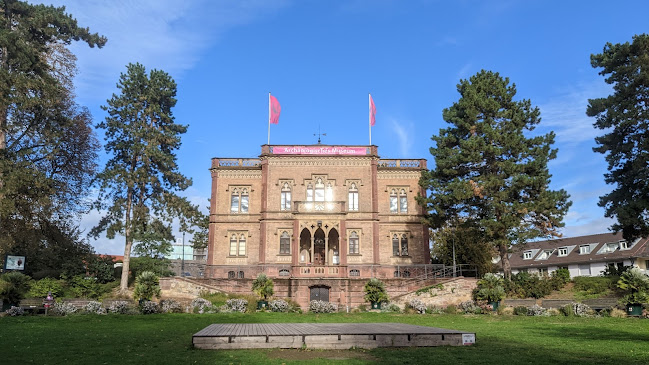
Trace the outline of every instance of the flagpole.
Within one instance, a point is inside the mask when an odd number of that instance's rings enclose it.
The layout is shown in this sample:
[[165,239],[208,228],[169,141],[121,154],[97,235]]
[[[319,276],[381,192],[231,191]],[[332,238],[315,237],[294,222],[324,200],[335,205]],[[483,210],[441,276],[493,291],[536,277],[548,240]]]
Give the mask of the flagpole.
[[270,145],[270,129],[271,111],[271,94],[269,91],[268,106],[268,145]]
[[368,117],[369,135],[369,143],[370,147],[372,145],[371,140],[371,95],[372,94],[368,93]]

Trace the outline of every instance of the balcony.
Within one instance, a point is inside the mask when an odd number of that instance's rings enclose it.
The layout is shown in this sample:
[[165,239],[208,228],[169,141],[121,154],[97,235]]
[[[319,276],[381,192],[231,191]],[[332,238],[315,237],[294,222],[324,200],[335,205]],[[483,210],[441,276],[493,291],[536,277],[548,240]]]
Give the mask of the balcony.
[[346,201],[331,201],[325,202],[303,201],[293,201],[293,213],[298,214],[300,213],[305,214],[346,214]]
[[410,169],[415,170],[426,169],[426,160],[422,159],[380,159],[378,162],[378,169]]
[[346,276],[346,266],[312,266],[299,266],[299,273],[296,277],[337,277]]
[[258,168],[261,166],[261,160],[254,158],[214,158],[212,161],[212,168],[225,167],[237,167]]

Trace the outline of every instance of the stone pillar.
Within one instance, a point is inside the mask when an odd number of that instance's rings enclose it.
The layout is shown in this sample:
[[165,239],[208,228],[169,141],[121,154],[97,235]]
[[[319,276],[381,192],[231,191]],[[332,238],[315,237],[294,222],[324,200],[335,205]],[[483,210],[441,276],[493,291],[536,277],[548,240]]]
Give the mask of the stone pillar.
[[310,262],[313,266],[314,262],[314,239],[315,241],[314,235],[315,234],[311,233],[311,241],[310,258]]
[[293,233],[291,249],[292,257],[292,265],[294,266],[299,264],[300,244],[301,233],[299,230],[299,221],[296,219],[294,219],[293,224]]
[[329,265],[329,261],[328,254],[329,253],[328,248],[328,232],[326,232],[325,235],[325,244],[324,249],[325,253],[324,262],[325,266],[328,265]]

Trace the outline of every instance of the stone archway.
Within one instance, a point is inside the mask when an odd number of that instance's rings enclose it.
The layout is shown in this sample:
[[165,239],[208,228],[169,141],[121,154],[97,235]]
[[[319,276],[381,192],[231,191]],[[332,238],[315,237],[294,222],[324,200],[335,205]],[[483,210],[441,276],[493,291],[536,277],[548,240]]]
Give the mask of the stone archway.
[[299,264],[306,264],[311,262],[311,233],[308,229],[304,228],[300,233],[299,254]]
[[328,241],[327,264],[330,265],[336,265],[340,264],[340,241],[338,231],[334,228],[332,228],[327,235]]
[[325,265],[326,260],[325,253],[326,253],[325,248],[325,242],[326,240],[325,233],[320,227],[314,232],[313,255],[313,265]]

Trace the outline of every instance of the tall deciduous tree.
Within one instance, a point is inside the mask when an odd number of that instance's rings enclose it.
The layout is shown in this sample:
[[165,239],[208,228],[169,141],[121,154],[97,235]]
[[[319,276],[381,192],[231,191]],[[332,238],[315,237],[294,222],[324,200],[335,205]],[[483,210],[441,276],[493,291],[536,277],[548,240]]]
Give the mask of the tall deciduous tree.
[[527,136],[540,122],[539,108],[532,107],[530,100],[515,101],[516,87],[497,73],[483,70],[467,80],[461,80],[456,88],[462,97],[443,113],[443,118],[450,126],[431,138],[436,144],[429,150],[435,159],[436,165],[434,169],[423,174],[420,185],[430,191],[430,196],[418,198],[429,213],[427,220],[431,227],[440,228],[452,222],[461,220],[471,227],[478,227],[485,241],[494,245],[499,252],[504,272],[508,278],[511,274],[509,255],[512,245],[545,235],[556,235],[562,220],[570,205],[568,194],[564,190],[554,191],[549,189],[550,176],[547,165],[548,161],[556,157],[557,150],[550,148],[554,140],[554,133],[535,136]]
[[107,153],[112,156],[98,177],[100,191],[96,206],[97,210],[106,209],[106,214],[90,232],[97,237],[104,230],[110,239],[118,233],[125,236],[124,260],[120,288],[123,293],[127,290],[130,255],[133,243],[157,233],[162,237],[166,235],[174,218],[179,218],[181,226],[186,228],[203,218],[199,210],[186,199],[176,195],[176,191],[184,191],[192,182],[178,171],[175,152],[181,146],[181,135],[186,132],[187,126],[176,124],[172,110],[176,103],[176,84],[168,74],[159,70],[152,70],[148,76],[143,65],[137,64],[128,64],[126,73],[121,74],[118,86],[120,95],[114,94],[103,108],[110,115],[96,127],[105,129],[106,143],[105,148]]
[[605,135],[596,138],[597,147],[593,150],[606,155],[609,171],[605,176],[606,183],[614,185],[613,191],[599,198],[599,205],[606,209],[606,216],[614,218],[618,221],[611,227],[614,231],[622,231],[626,240],[649,235],[649,34],[635,35],[632,43],[616,44],[607,43],[602,53],[591,55],[591,63],[594,68],[602,68],[599,74],[606,77],[605,81],[613,86],[614,93],[607,97],[588,100],[587,116],[596,117],[595,127],[608,131]]
[[[26,249],[33,246],[29,241],[46,242],[60,242],[61,236],[56,232],[66,232],[65,238],[71,245],[79,239],[72,236],[77,231],[70,225],[72,216],[81,210],[81,203],[95,169],[95,162],[99,146],[91,127],[91,117],[88,111],[75,103],[72,80],[76,72],[75,57],[64,47],[74,41],[83,41],[92,47],[105,45],[106,39],[78,26],[76,21],[64,9],[11,0],[0,0],[0,233],[0,258],[9,251]],[[37,252],[21,252],[34,256]]]

